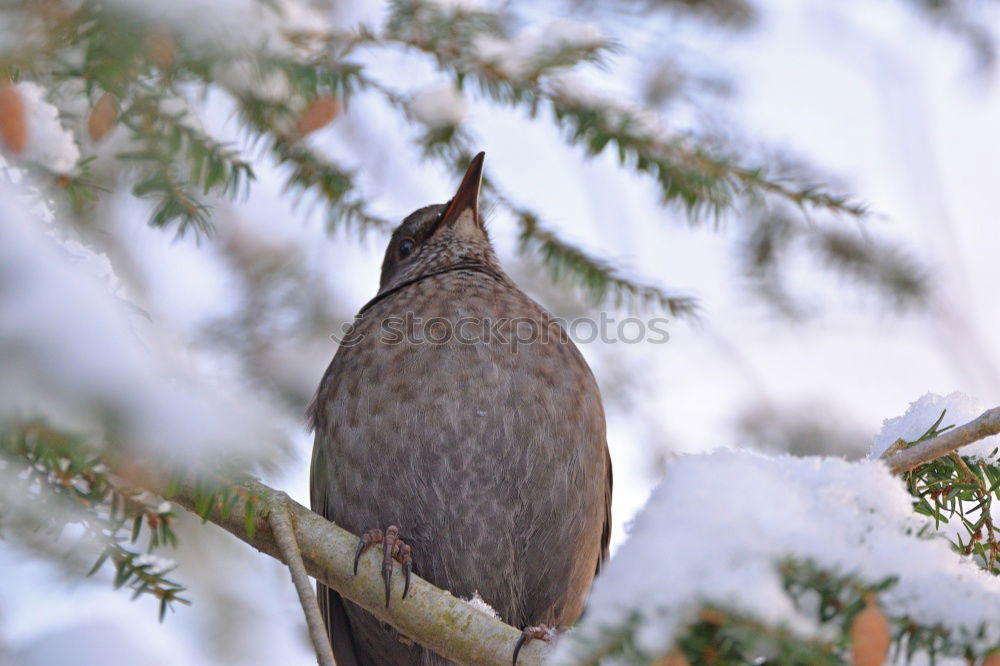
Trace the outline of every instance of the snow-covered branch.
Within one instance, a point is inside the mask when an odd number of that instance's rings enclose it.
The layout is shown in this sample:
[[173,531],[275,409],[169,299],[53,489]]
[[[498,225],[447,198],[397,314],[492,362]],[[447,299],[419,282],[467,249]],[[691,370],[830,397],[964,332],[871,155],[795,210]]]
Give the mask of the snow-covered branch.
[[[843,664],[851,641],[843,632],[858,617],[871,592],[892,629],[882,631],[886,651],[892,641],[897,654],[926,652],[938,657],[984,655],[1000,646],[1000,580],[963,558],[933,528],[933,521],[914,512],[913,499],[900,479],[875,460],[851,461],[829,457],[767,456],[747,451],[723,450],[710,454],[681,456],[670,463],[664,477],[630,527],[630,534],[595,582],[583,620],[556,646],[551,663],[563,666],[598,663],[651,664],[681,650],[691,664],[709,662],[708,655],[723,652],[716,663],[745,664],[774,655],[776,663]],[[878,661],[853,663],[890,663],[884,653]]]

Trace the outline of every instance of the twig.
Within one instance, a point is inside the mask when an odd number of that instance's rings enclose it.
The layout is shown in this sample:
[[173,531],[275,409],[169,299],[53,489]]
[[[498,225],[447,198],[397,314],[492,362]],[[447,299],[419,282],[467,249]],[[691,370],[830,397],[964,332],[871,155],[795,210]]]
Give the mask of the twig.
[[1000,434],[1000,406],[987,411],[971,422],[951,429],[934,438],[890,456],[884,460],[893,474],[902,474],[936,458],[943,456],[961,447],[989,436]]
[[[991,493],[980,477],[973,472],[958,453],[952,452],[950,456],[956,463],[966,481],[975,484],[980,499],[981,513],[978,523],[980,531],[976,533],[981,535],[981,530],[985,525],[987,532],[987,547],[988,553],[986,557],[988,571],[993,572],[995,564],[997,541],[990,508],[991,502]],[[967,554],[971,554],[973,547],[977,540],[974,534],[969,543]]]
[[[998,539],[989,507],[992,503],[992,499],[989,495],[989,491],[977,475],[981,491],[985,493],[983,510],[987,532],[988,543],[990,546],[990,552],[988,558],[988,570],[993,573],[995,569],[998,549]],[[978,464],[981,470],[985,470],[986,465],[981,459]]]
[[289,517],[286,503],[291,501],[285,493],[277,493],[277,501],[269,506],[268,519],[275,536],[275,540],[290,571],[306,620],[310,637],[315,650],[319,666],[335,666],[334,657],[325,626],[313,587],[310,583]]

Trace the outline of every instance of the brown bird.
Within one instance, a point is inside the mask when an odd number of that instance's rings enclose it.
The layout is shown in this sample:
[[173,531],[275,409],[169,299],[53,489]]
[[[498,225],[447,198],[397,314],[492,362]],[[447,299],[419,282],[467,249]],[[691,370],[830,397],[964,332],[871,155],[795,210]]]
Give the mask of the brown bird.
[[[603,410],[597,384],[584,358],[552,316],[521,291],[500,267],[477,208],[485,154],[475,156],[453,200],[421,208],[407,217],[395,231],[386,250],[378,294],[361,309],[324,376],[307,414],[315,431],[311,476],[312,510],[362,537],[357,554],[377,542],[389,553],[383,568],[388,605],[393,557],[430,582],[466,599],[477,593],[508,623],[518,627],[571,625],[581,614],[594,575],[608,554],[612,478]],[[320,583],[317,590],[338,665],[449,664],[447,660],[401,638],[392,628]]]

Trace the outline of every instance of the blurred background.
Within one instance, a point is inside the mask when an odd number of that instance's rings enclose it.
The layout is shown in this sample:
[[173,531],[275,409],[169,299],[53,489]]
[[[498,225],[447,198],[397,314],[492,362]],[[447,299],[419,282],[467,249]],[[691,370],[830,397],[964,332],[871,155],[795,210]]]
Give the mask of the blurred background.
[[[834,216],[832,223],[783,204],[737,207],[697,220],[676,205],[664,205],[659,185],[607,151],[588,157],[548,115],[497,103],[474,87],[457,94],[432,56],[401,48],[359,48],[350,54],[384,85],[409,101],[415,117],[399,113],[378,91],[362,90],[327,125],[306,137],[310,147],[350,167],[374,214],[396,223],[415,208],[447,200],[459,181],[444,161],[428,157],[422,137],[443,118],[459,128],[469,148],[485,151],[487,177],[561,237],[609,261],[629,278],[697,299],[698,316],[665,313],[654,304],[618,307],[553,283],[540,260],[519,250],[521,220],[494,197],[484,212],[502,261],[526,291],[559,316],[668,317],[667,344],[582,343],[604,393],[615,476],[613,544],[626,538],[628,523],[673,457],[728,446],[799,455],[863,456],[880,426],[926,392],[966,391],[990,407],[1000,404],[1000,235],[994,208],[1000,173],[1000,85],[993,47],[1000,10],[994,3],[902,0],[688,0],[508,2],[438,2],[446,11],[497,10],[524,49],[557,33],[613,42],[602,63],[576,69],[562,84],[629,105],[679,135],[708,136],[760,164],[775,164],[868,207],[868,217]],[[124,296],[191,366],[252,391],[277,410],[289,441],[264,479],[307,505],[310,438],[300,417],[336,348],[332,336],[376,291],[386,233],[344,224],[331,231],[322,202],[284,190],[288,172],[254,142],[228,96],[210,87],[190,92],[192,122],[252,155],[256,179],[244,201],[211,200],[214,234],[179,234],[145,224],[151,209],[114,165],[113,139],[95,149],[94,173],[108,190],[65,234],[108,256]],[[0,542],[0,662],[15,664],[314,664],[295,595],[285,569],[213,528],[181,515],[176,575],[194,602],[158,622],[155,601],[112,591],[108,573],[83,580],[78,570],[6,538]],[[344,1],[297,5],[288,20],[308,30],[380,28],[393,8],[383,3]],[[838,254],[830,239],[801,231],[833,223],[866,241]],[[143,21],[176,21],[189,2],[170,9],[149,3]],[[246,4],[229,0],[189,12],[228,15]],[[216,21],[250,33],[265,14]]]

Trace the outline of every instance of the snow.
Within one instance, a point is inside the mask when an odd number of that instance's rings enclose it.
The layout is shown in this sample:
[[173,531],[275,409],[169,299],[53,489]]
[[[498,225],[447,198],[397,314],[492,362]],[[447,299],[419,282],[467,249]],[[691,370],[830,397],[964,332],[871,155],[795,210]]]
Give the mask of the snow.
[[474,41],[474,47],[480,59],[493,65],[508,77],[516,79],[528,76],[537,65],[562,49],[596,49],[605,44],[605,39],[599,28],[593,24],[564,19],[558,19],[550,22],[539,29],[528,30],[510,41],[493,35],[481,35]]
[[244,455],[265,460],[281,451],[284,440],[283,421],[255,393],[241,387],[237,378],[208,377],[190,365],[182,350],[167,343],[166,338],[145,315],[117,296],[118,282],[106,258],[75,242],[61,243],[52,226],[33,218],[17,203],[20,196],[7,187],[0,198],[0,268],[0,362],[5,371],[0,377],[0,418],[17,419],[43,417],[63,427],[93,434],[96,440],[113,427],[118,441],[154,453],[161,459],[172,455],[189,461]]
[[490,8],[485,0],[430,0],[429,4],[434,6],[444,12],[458,13],[462,12],[466,13],[478,11],[486,11]]
[[113,4],[121,11],[138,14],[145,20],[153,24],[162,24],[177,30],[190,46],[226,51],[257,48],[262,45],[273,51],[295,51],[287,38],[291,33],[316,33],[328,30],[331,24],[326,16],[302,0],[278,0],[274,2],[261,2],[257,0],[214,0],[208,3],[197,0],[113,0]]
[[599,108],[616,108],[622,103],[606,93],[596,90],[580,73],[572,71],[560,71],[552,74],[548,79],[548,86],[551,92],[563,98],[577,103],[584,106]]
[[477,589],[474,593],[472,597],[464,600],[477,609],[495,618],[499,619],[499,615],[496,610],[491,607],[479,594]]
[[36,163],[56,173],[67,173],[74,167],[80,157],[80,152],[71,131],[63,127],[60,121],[58,109],[44,99],[47,91],[36,83],[25,81],[14,86],[24,103],[26,116],[28,137],[24,150],[17,156],[20,160]]
[[192,106],[189,100],[182,96],[175,94],[171,94],[163,96],[159,103],[160,111],[164,114],[176,118],[179,123],[198,132],[204,132],[205,128],[197,112]]
[[164,575],[177,567],[176,561],[170,558],[150,553],[145,553],[138,556],[133,560],[133,564],[140,567],[145,566],[147,572],[153,575]]
[[228,89],[238,94],[246,94],[261,100],[273,102],[279,102],[285,99],[291,92],[291,84],[284,72],[274,69],[266,70],[261,68],[257,62],[247,57],[213,65],[213,77]]
[[463,121],[469,111],[469,103],[466,97],[449,82],[429,86],[421,90],[414,95],[411,104],[411,108],[417,119],[432,128],[457,126]]
[[[938,625],[981,648],[1000,642],[1000,581],[954,553],[943,537],[921,538],[914,535],[927,522],[913,512],[911,499],[900,482],[878,461],[849,462],[836,458],[770,457],[746,451],[724,451],[676,459],[632,525],[629,537],[595,582],[584,618],[558,645],[553,664],[573,664],[595,651],[632,617],[636,618],[635,639],[638,649],[649,658],[665,654],[684,625],[708,604],[748,614],[769,625],[780,625],[805,638],[830,635],[807,610],[797,608],[783,590],[778,566],[785,559],[810,560],[825,570],[852,574],[872,584],[897,575],[898,583],[879,595],[879,603],[890,617],[906,615],[924,626]],[[974,636],[981,622],[992,622],[980,638]]]
[[47,235],[64,250],[74,268],[79,272],[100,283],[108,293],[126,299],[126,292],[121,282],[115,273],[110,261],[106,255],[97,253],[81,243],[73,240],[61,239],[56,235],[55,229],[47,229]]
[[[944,410],[947,410],[938,430],[949,425],[961,426],[980,416],[987,408],[975,397],[957,391],[943,397],[929,392],[911,404],[904,415],[884,420],[882,429],[874,438],[869,456],[873,458],[880,458],[886,450],[899,439],[911,442],[922,436],[938,419]],[[1000,436],[993,435],[958,449],[962,455],[988,458],[993,451],[1000,446]]]
[[540,39],[541,45],[536,46],[536,50],[540,50],[543,46],[549,48],[573,47],[578,48],[598,48],[604,44],[605,38],[599,27],[592,23],[588,23],[566,19],[559,19],[548,23],[542,30]]
[[602,92],[595,90],[585,78],[575,71],[559,71],[551,74],[546,82],[546,86],[553,95],[567,102],[589,108],[603,110],[612,121],[628,127],[630,133],[656,141],[669,142],[676,146],[683,136],[667,129],[655,112]]

